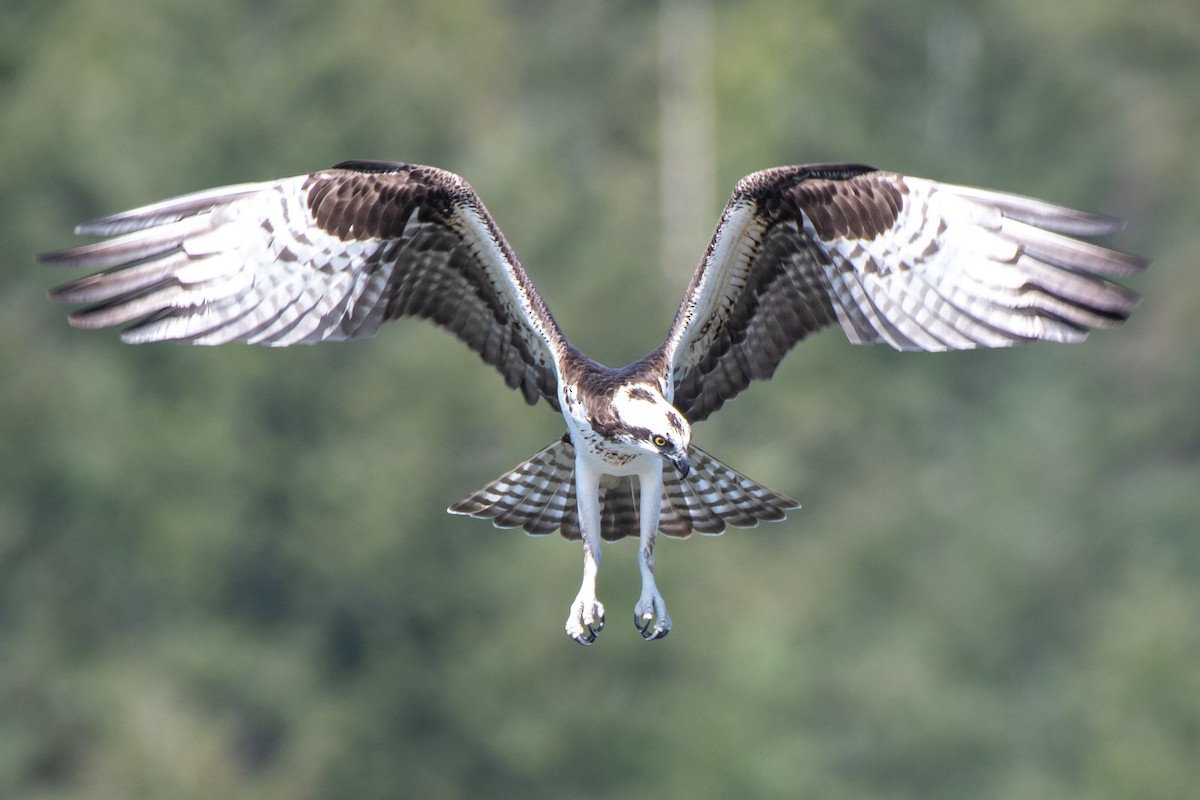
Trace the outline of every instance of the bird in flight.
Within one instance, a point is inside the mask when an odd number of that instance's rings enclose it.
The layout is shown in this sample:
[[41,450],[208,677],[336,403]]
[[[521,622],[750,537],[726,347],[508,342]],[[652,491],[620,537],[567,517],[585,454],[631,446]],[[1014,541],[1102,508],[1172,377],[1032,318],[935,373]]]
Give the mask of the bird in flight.
[[646,640],[666,636],[673,625],[654,577],[656,534],[681,537],[778,520],[798,504],[725,465],[691,443],[691,429],[756,380],[770,378],[786,353],[806,335],[836,324],[856,344],[885,343],[897,349],[931,351],[1005,346],[1037,340],[1074,342],[1126,320],[1139,298],[1112,280],[1144,270],[1147,260],[1079,240],[1120,230],[1120,221],[1019,196],[927,180],[852,164],[786,166],[752,173],[737,184],[662,344],[624,368],[605,367],[572,348],[475,191],[461,177],[434,167],[353,160],[309,175],[202,191],[85,223],[75,233],[108,238],[41,257],[46,263],[98,271],[52,290],[52,299],[88,305],[70,315],[71,324],[85,329],[127,324],[120,337],[130,344],[172,340],[208,345],[236,342],[281,346],[374,336],[382,323],[402,317],[426,318],[459,337],[531,404],[544,400],[565,418],[565,435],[448,510],[539,535],[554,531],[584,544],[583,580],[564,625],[572,640],[590,645],[604,626],[605,611],[595,592],[602,542],[637,534],[642,589],[634,609],[635,625]]

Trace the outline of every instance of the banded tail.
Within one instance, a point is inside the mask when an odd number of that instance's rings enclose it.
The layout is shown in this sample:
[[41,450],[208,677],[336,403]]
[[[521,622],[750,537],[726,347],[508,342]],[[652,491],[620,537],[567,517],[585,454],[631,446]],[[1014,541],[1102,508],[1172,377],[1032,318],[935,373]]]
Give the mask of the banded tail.
[[[566,437],[548,446],[486,486],[447,508],[449,513],[491,520],[497,528],[521,528],[530,535],[545,535],[559,529],[566,540],[581,539],[574,483],[575,446]],[[689,449],[691,472],[682,480],[673,469],[663,469],[663,493],[659,529],[662,534],[683,539],[695,532],[710,535],[721,534],[727,526],[754,527],[761,521],[783,520],[788,509],[800,508],[797,502],[755,482],[694,446]],[[638,534],[638,482],[635,476],[603,476],[600,481],[601,538],[611,541]]]

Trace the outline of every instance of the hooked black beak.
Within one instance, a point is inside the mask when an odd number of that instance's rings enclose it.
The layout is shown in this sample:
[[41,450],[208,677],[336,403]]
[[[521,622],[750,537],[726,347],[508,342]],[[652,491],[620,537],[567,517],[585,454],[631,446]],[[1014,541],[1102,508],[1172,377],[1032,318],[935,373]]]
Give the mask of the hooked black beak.
[[665,454],[664,457],[672,464],[679,474],[680,478],[686,478],[690,471],[690,463],[685,450],[676,454]]

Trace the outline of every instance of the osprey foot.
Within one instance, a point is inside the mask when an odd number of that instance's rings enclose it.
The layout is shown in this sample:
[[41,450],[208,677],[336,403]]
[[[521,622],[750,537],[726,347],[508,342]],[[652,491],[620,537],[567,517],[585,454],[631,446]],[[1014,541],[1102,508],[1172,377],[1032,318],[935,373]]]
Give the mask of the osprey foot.
[[572,605],[565,627],[567,635],[583,646],[589,645],[593,643],[604,626],[604,607],[594,596],[586,597],[581,592]]
[[672,621],[666,610],[662,596],[656,590],[644,591],[635,608],[635,625],[646,641],[664,638],[671,631]]

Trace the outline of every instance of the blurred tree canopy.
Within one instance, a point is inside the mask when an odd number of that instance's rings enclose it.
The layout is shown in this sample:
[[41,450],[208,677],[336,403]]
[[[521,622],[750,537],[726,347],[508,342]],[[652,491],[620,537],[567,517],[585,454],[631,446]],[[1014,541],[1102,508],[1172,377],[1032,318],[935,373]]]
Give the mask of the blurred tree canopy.
[[[711,221],[739,176],[768,165],[839,159],[1013,191],[1130,219],[1114,245],[1153,256],[1157,266],[1134,284],[1147,298],[1127,327],[1078,345],[928,356],[852,347],[832,331],[802,344],[772,383],[755,388],[698,431],[698,444],[806,506],[784,523],[660,546],[659,572],[678,630],[648,646],[621,620],[638,593],[633,546],[609,546],[600,584],[611,624],[595,648],[577,648],[560,630],[578,579],[579,547],[446,516],[441,509],[562,433],[546,407],[530,410],[463,347],[429,325],[397,323],[371,342],[283,350],[120,345],[113,334],[71,331],[44,291],[67,277],[33,265],[35,253],[67,246],[78,221],[203,187],[302,173],[353,157],[436,163],[472,180],[576,346],[611,364],[633,360],[660,340],[693,264],[665,277],[657,267],[662,147],[659,6],[647,2],[557,3],[544,0],[104,2],[100,0],[16,0],[0,26],[0,232],[7,254],[0,309],[0,796],[30,798],[465,798],[469,797],[1186,798],[1200,785],[1200,336],[1197,332],[1200,183],[1200,7],[1193,0],[1020,2],[713,2],[706,49],[713,132]],[[697,260],[710,230],[694,231]]]

